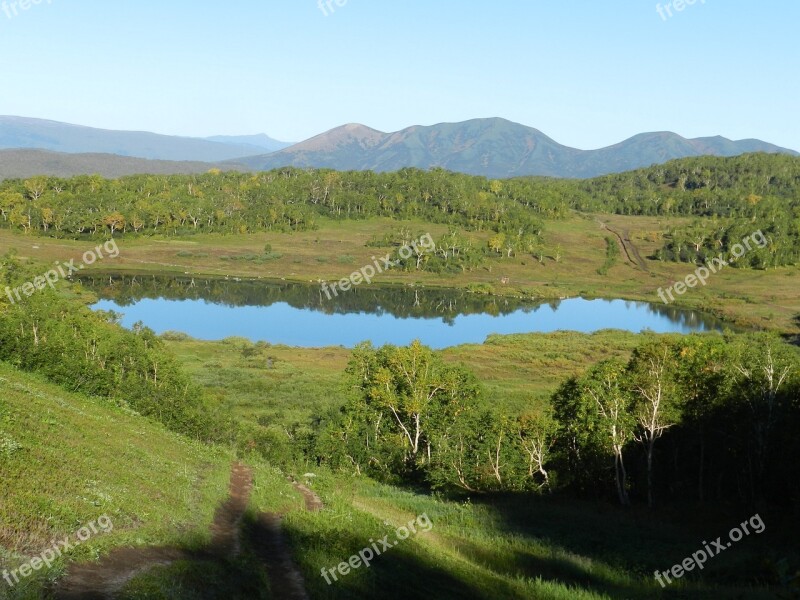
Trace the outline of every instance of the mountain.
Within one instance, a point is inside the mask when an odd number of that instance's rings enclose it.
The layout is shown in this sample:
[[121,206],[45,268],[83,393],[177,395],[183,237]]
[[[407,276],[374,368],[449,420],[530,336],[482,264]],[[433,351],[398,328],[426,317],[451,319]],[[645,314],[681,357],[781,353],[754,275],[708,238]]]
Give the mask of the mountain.
[[276,140],[264,134],[258,134],[254,135],[228,136],[221,135],[204,138],[210,141],[236,146],[250,148],[255,151],[250,154],[262,154],[265,152],[271,153],[291,146],[293,144]]
[[535,175],[572,178],[586,178],[644,167],[674,159],[702,155],[733,156],[749,152],[785,153],[799,155],[795,152],[757,140],[732,141],[721,137],[687,139],[670,132],[644,133],[607,148],[585,151],[561,145],[538,130],[498,118],[424,126],[413,126],[394,133],[384,133],[359,124],[348,124],[271,154],[244,158],[237,161],[255,170],[267,170],[287,166],[357,170],[392,171],[408,167],[424,169],[439,167],[454,171],[494,178]]
[[[481,119],[430,126],[413,126],[394,133],[386,133],[358,124],[345,125],[291,146],[263,134],[238,136],[214,136],[206,139],[168,136],[145,132],[112,131],[31,118],[0,116],[0,149],[36,149],[62,153],[57,155],[0,153],[0,177],[21,177],[36,173],[59,175],[97,173],[113,176],[131,174],[135,168],[150,173],[171,173],[202,172],[223,163],[228,170],[267,170],[288,166],[345,170],[395,171],[407,167],[426,169],[441,167],[452,171],[495,178],[536,175],[571,178],[585,178],[631,170],[676,159],[703,155],[732,156],[753,152],[798,154],[792,151],[757,140],[733,141],[719,136],[689,139],[670,132],[643,133],[612,146],[595,150],[580,150],[560,144],[538,130],[499,118]],[[155,164],[135,159],[182,161],[174,164]],[[81,155],[71,159],[64,153]]]
[[[0,149],[36,149],[67,153],[99,153],[159,160],[216,162],[260,154],[268,150],[257,143],[241,143],[213,141],[206,139],[162,135],[147,132],[117,131],[87,127],[46,120],[12,116],[0,116]],[[256,140],[261,140],[260,136],[255,136]]]
[[98,174],[111,179],[127,175],[142,174],[183,174],[204,173],[215,167],[224,170],[233,170],[248,171],[247,167],[230,163],[222,164],[194,161],[164,161],[127,157],[110,154],[71,154],[32,149],[0,150],[0,180],[11,178],[25,178],[37,175],[44,175],[60,177],[68,177],[87,174]]

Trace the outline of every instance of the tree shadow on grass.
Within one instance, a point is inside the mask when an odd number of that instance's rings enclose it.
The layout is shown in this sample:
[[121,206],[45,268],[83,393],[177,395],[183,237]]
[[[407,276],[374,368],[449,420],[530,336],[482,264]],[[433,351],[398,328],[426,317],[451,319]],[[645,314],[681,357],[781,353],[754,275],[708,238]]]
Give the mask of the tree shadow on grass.
[[[302,566],[306,579],[308,589],[312,597],[328,600],[362,600],[366,598],[380,598],[384,600],[486,600],[522,600],[528,597],[498,577],[475,575],[475,568],[466,562],[462,564],[454,563],[455,568],[448,569],[436,564],[436,559],[429,561],[404,544],[414,544],[412,540],[403,542],[375,557],[367,569],[363,565],[343,576],[337,572],[337,581],[329,576],[331,583],[327,584],[321,573],[322,568],[335,568],[338,564],[349,560],[348,552],[355,556],[362,549],[369,546],[369,540],[357,535],[341,531],[323,534],[315,531],[311,533],[300,533],[295,543],[295,556]],[[327,547],[346,548],[341,555],[331,559],[329,564],[313,564],[304,554],[304,548],[323,548]]]
[[[742,573],[754,574],[762,568],[753,563],[759,556],[757,549],[742,547],[742,554],[717,557],[707,565],[700,580],[696,572],[680,581],[683,587],[668,587],[663,590],[656,585],[653,572],[667,570],[699,548],[703,535],[694,531],[681,530],[642,510],[631,509],[624,511],[608,504],[573,501],[566,502],[557,498],[536,498],[529,495],[504,495],[472,501],[483,504],[500,519],[499,527],[509,532],[561,550],[561,555],[543,556],[530,552],[514,552],[514,559],[509,561],[524,568],[523,575],[561,582],[615,598],[773,598],[776,592],[751,584]],[[717,573],[712,580],[708,579],[709,572]],[[490,554],[482,560],[492,560]]]

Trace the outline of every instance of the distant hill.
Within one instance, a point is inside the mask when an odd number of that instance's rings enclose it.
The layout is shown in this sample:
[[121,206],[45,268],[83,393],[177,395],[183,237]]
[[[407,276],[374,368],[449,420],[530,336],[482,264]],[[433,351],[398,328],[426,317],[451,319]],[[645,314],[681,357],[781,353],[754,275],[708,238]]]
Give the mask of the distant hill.
[[[262,145],[271,138],[258,136],[246,143],[237,143],[233,141],[214,141],[207,139],[161,135],[147,132],[117,131],[87,127],[46,120],[12,116],[0,116],[0,149],[37,149],[68,153],[99,153],[159,160],[219,162],[262,153],[272,150]],[[271,139],[273,143],[282,144]]]
[[585,151],[561,145],[538,130],[498,118],[424,126],[415,126],[393,133],[384,133],[359,124],[345,125],[285,149],[266,155],[245,158],[238,161],[258,171],[288,166],[357,170],[392,171],[408,167],[426,169],[439,167],[458,172],[495,178],[536,175],[571,178],[586,178],[631,170],[676,159],[702,155],[731,156],[752,152],[798,154],[793,151],[757,140],[732,141],[721,137],[687,139],[670,132],[644,133],[607,148]]
[[72,154],[23,149],[24,150],[0,150],[0,179],[25,178],[37,175],[64,177],[87,174],[96,174],[111,178],[137,174],[157,174],[162,175],[204,173],[215,167],[225,170],[236,170],[247,171],[247,167],[230,163],[219,164],[195,161],[161,161],[127,157],[110,154]]
[[[612,146],[595,150],[581,150],[562,145],[538,130],[499,118],[481,119],[430,126],[413,126],[394,133],[386,133],[358,124],[345,125],[291,146],[265,135],[215,136],[206,139],[168,136],[144,132],[112,131],[37,119],[0,116],[0,149],[34,149],[79,155],[83,158],[68,159],[64,156],[1,154],[0,176],[19,177],[34,174],[129,174],[138,167],[154,173],[202,172],[223,162],[229,170],[269,170],[287,166],[349,170],[396,171],[409,166],[427,170],[438,167],[457,172],[494,178],[525,176],[548,176],[564,178],[588,178],[642,168],[676,159],[708,155],[727,157],[755,152],[782,153],[798,156],[796,152],[755,139],[735,141],[720,137],[688,139],[671,132],[642,133]],[[162,165],[122,160],[126,157],[155,160],[203,162],[207,164],[176,164]],[[25,157],[34,159],[33,165],[23,161]]]
[[269,151],[269,153],[287,148],[293,144],[276,140],[264,134],[258,134],[256,135],[226,136],[222,135],[205,138],[210,141],[227,144],[240,147],[248,147],[256,151],[250,154],[262,154]]

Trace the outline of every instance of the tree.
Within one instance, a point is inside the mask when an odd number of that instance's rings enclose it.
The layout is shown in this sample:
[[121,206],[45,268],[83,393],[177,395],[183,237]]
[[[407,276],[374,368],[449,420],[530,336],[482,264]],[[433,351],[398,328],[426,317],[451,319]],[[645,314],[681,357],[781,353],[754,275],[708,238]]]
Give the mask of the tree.
[[758,334],[738,342],[735,347],[732,365],[737,396],[746,407],[750,430],[749,444],[751,448],[747,468],[750,474],[751,497],[753,501],[761,495],[761,485],[768,462],[774,430],[780,419],[785,417],[790,405],[791,400],[783,396],[784,390],[788,388],[792,377],[797,375],[799,365],[796,359],[780,341],[770,334]]
[[504,249],[506,238],[505,234],[500,233],[491,237],[488,242],[488,246],[490,250],[497,253],[501,253]]
[[551,488],[551,475],[546,468],[550,460],[551,452],[556,442],[556,423],[548,413],[542,416],[524,415],[517,420],[516,432],[520,446],[527,460],[527,475],[534,488],[538,490]]
[[103,218],[103,225],[109,228],[112,238],[116,231],[123,230],[126,226],[126,221],[124,215],[118,212],[113,212],[115,213],[110,214]]
[[663,339],[655,339],[636,349],[628,367],[631,376],[634,399],[635,413],[639,428],[634,438],[645,447],[647,466],[647,490],[648,506],[654,506],[654,468],[653,464],[655,445],[668,429],[679,421],[680,412],[674,379],[675,362],[669,342]]
[[447,440],[454,421],[476,404],[481,394],[481,389],[474,376],[462,367],[446,364],[429,348],[416,341],[407,347],[386,346],[376,351],[368,344],[362,344],[355,349],[347,369],[349,387],[352,393],[352,400],[345,409],[345,420],[353,418],[363,426],[375,430],[374,443],[379,446],[388,445],[389,449],[401,451],[403,456],[403,468],[412,471],[427,468],[434,459],[436,440]]
[[718,444],[712,444],[711,449],[707,448],[709,438],[713,439],[720,434],[727,437],[733,435],[733,431],[725,431],[730,427],[722,427],[720,414],[727,414],[729,419],[734,418],[730,407],[725,406],[730,394],[731,379],[728,375],[726,366],[729,361],[729,348],[722,336],[692,335],[675,341],[675,353],[680,358],[677,362],[676,381],[683,406],[683,425],[696,441],[698,447],[697,458],[697,480],[698,500],[702,502],[705,498],[705,484],[708,458],[706,454],[711,454],[712,461]]
[[624,448],[633,439],[636,422],[633,413],[633,400],[627,384],[627,372],[625,363],[615,359],[601,362],[590,369],[583,377],[569,379],[553,397],[554,415],[559,425],[559,442],[567,444],[566,451],[570,456],[571,468],[576,470],[582,480],[588,483],[596,479],[607,480],[609,459],[613,459],[614,479],[617,496],[622,505],[630,504],[627,487],[627,472],[624,460]]
[[48,179],[42,176],[38,176],[25,180],[24,185],[29,197],[33,202],[37,202],[43,195],[47,189]]
[[609,446],[614,457],[614,470],[616,489],[620,503],[624,506],[630,505],[627,487],[627,473],[624,461],[624,448],[633,439],[635,423],[632,413],[632,399],[625,382],[626,366],[622,361],[612,359],[600,363],[591,369],[582,382],[583,391],[592,399],[597,412],[598,424],[606,434],[605,442]]

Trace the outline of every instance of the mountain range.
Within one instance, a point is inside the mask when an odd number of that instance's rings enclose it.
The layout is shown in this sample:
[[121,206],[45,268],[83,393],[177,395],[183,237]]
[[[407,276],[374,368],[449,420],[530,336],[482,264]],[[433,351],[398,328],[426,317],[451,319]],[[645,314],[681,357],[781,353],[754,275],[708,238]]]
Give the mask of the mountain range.
[[68,178],[77,175],[96,174],[108,178],[117,178],[129,175],[144,174],[162,175],[206,173],[213,168],[229,171],[249,171],[247,167],[233,163],[212,163],[200,161],[180,161],[152,160],[140,158],[98,153],[83,153],[73,154],[34,149],[18,149],[16,150],[0,150],[0,180],[15,178],[27,178],[39,175]]
[[[63,175],[94,173],[100,174],[142,172],[164,173],[199,172],[214,167],[243,170],[268,170],[287,166],[347,170],[393,171],[408,167],[424,169],[441,168],[458,172],[495,178],[522,176],[547,176],[567,178],[587,178],[659,164],[675,159],[704,155],[733,156],[753,152],[782,153],[798,156],[797,152],[755,139],[733,141],[720,136],[688,139],[671,132],[642,133],[612,146],[594,150],[581,150],[560,144],[538,130],[500,118],[477,119],[464,122],[410,127],[397,132],[386,133],[358,124],[347,124],[293,145],[275,140],[264,134],[199,138],[169,136],[145,132],[114,131],[21,117],[0,116],[0,149],[8,149],[0,153],[0,177],[23,177],[38,169],[44,169],[40,174]],[[33,149],[50,153],[29,153]]]
[[286,166],[325,168],[348,170],[394,171],[406,167],[426,169],[438,167],[453,171],[495,178],[536,175],[569,178],[587,178],[659,164],[673,159],[704,155],[731,156],[752,152],[797,153],[759,140],[734,141],[721,137],[687,139],[670,132],[643,133],[617,144],[597,150],[581,150],[561,145],[538,130],[498,118],[441,124],[427,127],[416,126],[392,133],[385,133],[357,124],[346,125],[287,148],[267,155],[241,159],[237,161],[255,170],[266,170]]
[[265,135],[247,136],[220,136],[209,138],[195,138],[163,135],[148,132],[107,130],[46,120],[12,116],[0,116],[0,149],[35,149],[66,153],[84,153],[107,154],[157,160],[216,162],[272,152],[286,147],[290,144],[274,140]]

